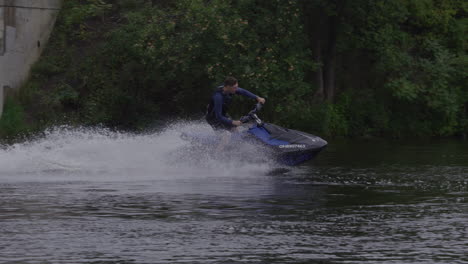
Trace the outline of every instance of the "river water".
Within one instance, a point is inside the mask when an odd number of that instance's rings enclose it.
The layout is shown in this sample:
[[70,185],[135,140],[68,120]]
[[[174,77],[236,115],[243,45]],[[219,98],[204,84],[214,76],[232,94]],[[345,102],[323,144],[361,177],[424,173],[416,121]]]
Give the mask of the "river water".
[[185,148],[188,143],[179,138],[179,131],[202,127],[196,124],[178,124],[160,133],[145,135],[128,135],[102,130],[57,128],[47,132],[44,137],[0,148],[0,263],[252,263],[468,263],[468,143],[460,141],[387,142],[383,141],[334,142],[312,162],[283,173],[273,173],[278,166],[271,162],[250,162],[243,159],[217,159],[203,152],[191,153]]

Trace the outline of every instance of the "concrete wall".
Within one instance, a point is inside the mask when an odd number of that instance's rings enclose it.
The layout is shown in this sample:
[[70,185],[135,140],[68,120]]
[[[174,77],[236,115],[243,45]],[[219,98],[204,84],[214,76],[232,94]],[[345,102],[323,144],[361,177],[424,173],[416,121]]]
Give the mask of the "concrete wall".
[[31,66],[39,57],[51,33],[57,15],[61,5],[62,0],[0,0],[0,116],[3,108],[4,95],[5,91],[10,89],[14,90],[19,88],[28,77]]

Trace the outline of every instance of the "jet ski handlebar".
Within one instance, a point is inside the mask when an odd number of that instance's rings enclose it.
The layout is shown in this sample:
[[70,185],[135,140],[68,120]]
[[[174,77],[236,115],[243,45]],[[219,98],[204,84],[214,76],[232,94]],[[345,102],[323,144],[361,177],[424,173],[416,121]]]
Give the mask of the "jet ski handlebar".
[[257,111],[260,111],[262,109],[263,105],[262,103],[258,103],[255,105],[255,109],[251,111],[259,112]]
[[242,123],[246,123],[252,120],[256,122],[259,126],[263,125],[263,123],[261,119],[255,114],[258,112],[262,109],[263,105],[261,103],[257,103],[255,106],[255,108],[249,112],[246,116],[241,117],[240,120]]

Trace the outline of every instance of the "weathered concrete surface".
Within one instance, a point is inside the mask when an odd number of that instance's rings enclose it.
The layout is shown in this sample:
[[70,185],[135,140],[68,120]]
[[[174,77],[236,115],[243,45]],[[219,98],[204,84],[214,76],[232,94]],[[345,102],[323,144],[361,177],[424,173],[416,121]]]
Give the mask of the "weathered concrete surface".
[[[4,13],[4,7],[1,7],[1,2],[0,5],[0,56],[3,56],[5,52],[5,32]],[[3,107],[4,95],[3,97],[4,90],[2,85],[0,85],[0,118],[3,111]],[[3,73],[0,73],[1,76],[2,74]]]
[[56,17],[61,6],[61,0],[0,0],[0,43],[0,62],[0,116],[3,110],[4,92],[4,88],[9,86],[13,90],[18,89],[27,78],[32,65],[39,57],[49,37],[54,25]]
[[31,8],[40,8],[49,9],[51,8],[60,9],[62,0],[0,0],[0,6],[13,6]]
[[5,50],[5,37],[4,39],[5,31],[4,14],[4,8],[3,6],[2,8],[0,4],[0,57],[1,56],[4,54]]

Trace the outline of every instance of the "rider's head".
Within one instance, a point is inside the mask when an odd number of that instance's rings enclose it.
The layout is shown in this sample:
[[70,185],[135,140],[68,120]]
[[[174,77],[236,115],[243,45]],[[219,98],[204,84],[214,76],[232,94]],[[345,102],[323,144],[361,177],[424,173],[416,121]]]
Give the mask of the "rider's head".
[[226,77],[226,78],[224,82],[224,91],[231,94],[235,93],[238,87],[238,82],[236,78],[230,76]]

